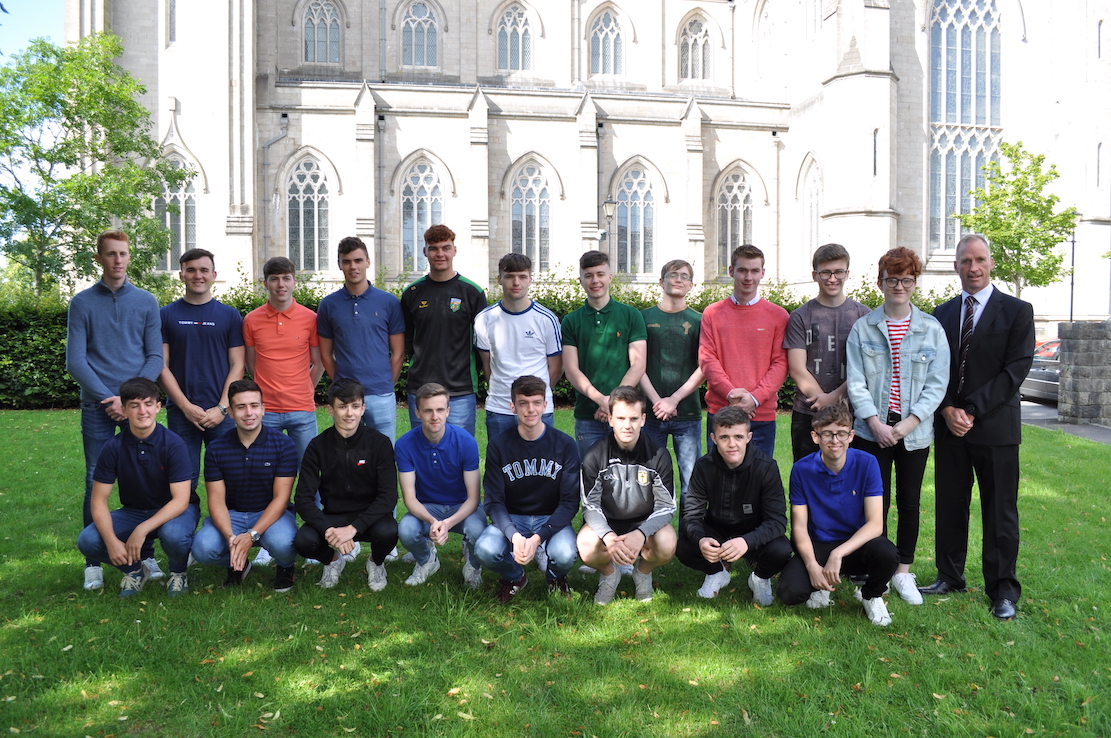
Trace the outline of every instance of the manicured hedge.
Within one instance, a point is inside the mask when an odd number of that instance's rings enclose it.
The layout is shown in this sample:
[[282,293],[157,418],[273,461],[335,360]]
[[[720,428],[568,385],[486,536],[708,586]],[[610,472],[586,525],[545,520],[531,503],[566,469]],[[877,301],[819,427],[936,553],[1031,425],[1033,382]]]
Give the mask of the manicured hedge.
[[[0,304],[0,407],[20,409],[74,407],[79,404],[79,387],[65,370],[66,306],[55,302],[36,303],[27,299]],[[568,278],[537,278],[530,294],[561,318],[583,304],[583,294],[576,280]],[[615,280],[612,290],[613,297],[640,309],[654,305],[659,297],[658,287],[640,288]],[[264,293],[250,286],[242,286],[220,295],[220,299],[245,314],[264,302]],[[810,298],[797,296],[785,283],[765,283],[763,296],[791,311]],[[689,297],[688,304],[700,311],[713,302],[728,296],[732,284],[714,284],[697,288]],[[314,310],[329,288],[311,284],[300,286],[295,294],[298,302]],[[915,304],[928,312],[954,293],[932,291],[925,294],[915,293]],[[866,286],[850,293],[854,299],[873,307],[882,302],[882,296],[874,287]],[[555,388],[556,402],[569,405],[574,399],[570,384],[564,377]],[[789,408],[795,387],[789,376],[779,394],[779,406]],[[317,389],[317,400],[322,402],[329,382],[325,376]],[[406,285],[381,285],[398,296]],[[491,303],[500,298],[497,286],[487,293]],[[404,387],[408,365],[406,361],[399,386]],[[485,397],[486,387],[484,379],[479,391],[480,399]]]

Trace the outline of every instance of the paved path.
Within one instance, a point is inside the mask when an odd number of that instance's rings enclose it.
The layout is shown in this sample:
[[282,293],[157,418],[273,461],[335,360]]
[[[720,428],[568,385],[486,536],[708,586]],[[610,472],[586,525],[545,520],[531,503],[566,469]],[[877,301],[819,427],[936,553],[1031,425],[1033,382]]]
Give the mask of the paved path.
[[1059,422],[1057,418],[1057,405],[1049,403],[1040,403],[1028,401],[1021,401],[1022,420],[1024,424],[1033,425],[1044,428],[1061,430],[1072,435],[1111,445],[1111,428],[1087,424],[1067,424]]

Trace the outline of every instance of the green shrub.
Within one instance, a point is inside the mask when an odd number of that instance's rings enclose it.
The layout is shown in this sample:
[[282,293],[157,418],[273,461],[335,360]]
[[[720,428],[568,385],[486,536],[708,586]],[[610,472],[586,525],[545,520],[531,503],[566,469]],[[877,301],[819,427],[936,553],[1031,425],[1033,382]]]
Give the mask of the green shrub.
[[66,325],[67,305],[57,300],[36,301],[25,298],[0,303],[0,407],[21,409],[73,407],[80,403],[80,387],[65,370]]

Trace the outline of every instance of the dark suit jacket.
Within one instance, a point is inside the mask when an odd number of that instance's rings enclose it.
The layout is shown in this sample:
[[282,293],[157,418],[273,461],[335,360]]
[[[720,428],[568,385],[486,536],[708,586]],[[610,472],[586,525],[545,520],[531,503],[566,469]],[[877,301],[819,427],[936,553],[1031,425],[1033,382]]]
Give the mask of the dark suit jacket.
[[1035,332],[1032,307],[1029,303],[1003,293],[995,287],[971,336],[963,389],[957,394],[960,363],[961,299],[959,295],[937,307],[934,314],[945,330],[951,348],[950,379],[946,393],[935,416],[935,435],[949,434],[942,412],[944,408],[954,406],[968,410],[976,417],[973,427],[964,438],[969,443],[984,445],[1012,445],[1021,443],[1021,415],[1018,391],[1032,364]]

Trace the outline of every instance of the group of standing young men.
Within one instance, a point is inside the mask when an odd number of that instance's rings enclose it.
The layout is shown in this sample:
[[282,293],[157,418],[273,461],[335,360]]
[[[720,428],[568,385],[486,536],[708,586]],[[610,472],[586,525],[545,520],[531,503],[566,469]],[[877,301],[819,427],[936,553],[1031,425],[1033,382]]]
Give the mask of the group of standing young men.
[[[416,564],[406,584],[420,584],[440,568],[436,550],[452,531],[464,534],[464,581],[477,588],[483,566],[499,573],[498,599],[508,603],[528,582],[523,567],[535,560],[554,592],[569,593],[566,576],[579,558],[600,572],[596,603],[610,602],[624,572],[632,575],[638,600],[652,598],[652,570],[674,557],[707,575],[699,595],[712,598],[729,580],[733,563],[743,558],[754,568],[748,583],[758,604],[769,605],[776,573],[782,602],[821,607],[843,573],[867,577],[858,594],[872,623],[891,622],[881,598],[889,580],[904,598],[911,557],[885,537],[891,463],[852,448],[854,427],[872,429],[882,449],[908,446],[915,425],[932,425],[934,407],[913,401],[918,374],[905,370],[926,355],[921,344],[867,346],[889,352],[886,406],[854,421],[844,402],[850,394],[850,328],[869,310],[845,297],[849,254],[836,244],[822,247],[813,260],[819,295],[792,315],[758,296],[765,263],[759,248],[739,246],[729,268],[735,291],[700,314],[686,305],[694,271],[685,260],[670,261],[662,270],[660,303],[641,312],[610,298],[609,258],[594,250],[579,259],[585,304],[562,320],[528,296],[533,271],[528,256],[507,253],[498,264],[503,300],[488,307],[482,289],[454,271],[454,232],[436,225],[425,234],[429,273],[406,289],[400,301],[368,283],[369,255],[360,239],[344,238],[337,252],[346,283],[312,311],[295,303],[295,266],[280,256],[263,266],[267,302],[244,318],[212,297],[213,254],[196,248],[180,258],[185,297],[159,310],[152,296],[127,282],[128,243],[121,231],[102,233],[97,246],[104,277],[71,303],[67,367],[82,386],[82,427],[87,470],[85,524],[78,546],[87,557],[86,589],[103,587],[102,561],[123,570],[121,597],[139,591],[149,577],[162,577],[150,541],[159,536],[170,562],[169,594],[187,592],[187,559],[229,567],[227,585],[240,584],[252,565],[247,553],[258,544],[276,560],[275,590],[293,587],[295,554],[324,563],[321,586],[331,586],[368,541],[368,586],[376,591],[386,585],[385,563],[400,538]],[[938,422],[938,553],[939,580],[924,592],[962,591],[972,473],[980,483],[985,528],[984,571],[995,615],[1011,618],[1017,598],[1017,392],[1033,349],[1031,306],[992,290],[986,241],[968,236],[958,248],[956,265],[967,299],[937,310],[955,360]],[[789,369],[796,383],[791,494],[794,546],[786,538],[786,507],[774,454],[776,397]],[[475,424],[476,351],[490,384],[485,416],[489,440],[481,504]],[[574,440],[552,428],[551,388],[564,372],[576,390]],[[411,431],[396,440],[394,388],[407,353]],[[327,407],[335,425],[317,435],[313,389],[325,370],[333,380]],[[878,285],[891,285],[893,311],[908,303],[915,281],[885,273],[882,260]],[[670,523],[677,509],[667,436],[671,434],[680,470],[682,510],[678,536]],[[196,535],[201,443],[210,516]],[[708,384],[707,448],[702,457],[699,385]],[[168,432],[154,422],[159,396],[156,378],[169,398]],[[903,527],[904,472],[896,455],[898,509]],[[124,507],[110,513],[107,500],[115,481]],[[398,524],[394,512],[399,484],[407,512]],[[571,523],[582,502],[584,524],[576,535]],[[899,377],[906,376],[905,405],[898,396]]]

